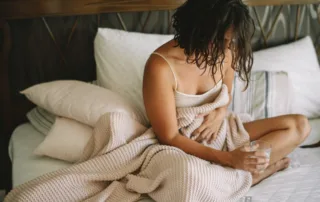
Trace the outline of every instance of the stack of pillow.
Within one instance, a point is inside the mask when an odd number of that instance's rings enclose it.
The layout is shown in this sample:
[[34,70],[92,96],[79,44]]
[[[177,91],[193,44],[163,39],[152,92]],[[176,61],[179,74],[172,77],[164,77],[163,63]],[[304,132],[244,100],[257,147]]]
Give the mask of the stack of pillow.
[[[33,152],[37,155],[44,155],[70,162],[77,162],[80,157],[85,146],[92,134],[92,130],[101,115],[112,112],[122,112],[146,126],[149,124],[144,107],[142,93],[142,85],[144,66],[149,56],[155,49],[174,37],[170,35],[161,35],[137,33],[133,33],[105,28],[100,28],[94,41],[97,70],[97,85],[78,81],[57,81],[39,84],[22,91],[25,96],[37,106],[26,115],[33,126],[47,137]],[[310,118],[320,117],[320,93],[317,93],[317,84],[320,84],[320,72],[319,65],[313,44],[309,36],[293,43],[260,51],[254,53],[254,63],[251,81],[248,90],[241,92],[245,84],[236,77],[234,81],[233,100],[229,107],[233,111],[240,113],[249,113],[256,119],[271,117],[291,113],[298,113],[303,114]]]
[[[92,130],[102,114],[114,112],[122,112],[143,124],[146,124],[142,118],[137,115],[135,107],[116,93],[101,87],[91,84],[79,81],[67,80],[69,81],[56,81],[35,85],[21,92],[31,101],[38,106],[26,115],[33,126],[40,131],[45,132],[46,138],[35,150],[35,154],[40,155],[44,155],[71,162],[75,162],[79,160],[84,147],[92,134]],[[52,121],[52,116],[50,112],[56,116],[54,124]]]

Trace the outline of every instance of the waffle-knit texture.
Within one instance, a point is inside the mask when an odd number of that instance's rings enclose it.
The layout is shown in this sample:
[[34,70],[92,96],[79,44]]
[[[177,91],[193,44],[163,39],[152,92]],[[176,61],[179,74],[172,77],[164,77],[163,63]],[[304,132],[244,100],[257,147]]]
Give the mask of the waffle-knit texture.
[[[19,186],[13,189],[5,198],[5,202],[18,202],[22,201],[43,202],[101,201],[116,202],[126,201],[131,202],[138,200],[141,194],[147,194],[156,201],[165,202],[171,201],[179,202],[236,201],[247,193],[252,183],[251,173],[220,166],[187,154],[177,148],[158,144],[152,128],[148,129],[135,120],[123,113],[109,113],[102,116],[94,129],[94,133],[85,150],[82,162],[66,168],[46,174]],[[217,141],[211,146],[218,149],[234,150],[250,139],[243,127],[240,117],[231,113],[220,128]],[[205,113],[225,104],[228,100],[227,88],[224,84],[220,95],[215,102],[203,106],[177,109],[178,123],[185,136],[189,137],[191,132],[200,125],[203,120],[195,118],[199,113]]]

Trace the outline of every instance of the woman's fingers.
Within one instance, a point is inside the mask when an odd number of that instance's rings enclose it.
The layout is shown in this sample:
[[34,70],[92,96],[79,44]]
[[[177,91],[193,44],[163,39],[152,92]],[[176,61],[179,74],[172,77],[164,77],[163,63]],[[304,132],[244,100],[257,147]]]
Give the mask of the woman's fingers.
[[208,143],[211,144],[212,144],[212,143],[215,139],[215,132],[213,132],[210,136],[208,140]]
[[244,165],[245,163],[246,170],[252,173],[258,173],[263,170],[267,168],[269,164],[269,159],[266,155],[265,152],[261,151],[258,151],[254,152],[247,152],[249,153],[244,160]]
[[245,152],[246,154],[246,158],[255,158],[260,157],[265,158],[269,158],[267,154],[265,153],[267,152],[261,151],[254,151],[250,152]]
[[262,171],[267,168],[269,164],[253,165],[247,165],[249,164],[245,165],[245,170],[246,170],[252,173],[258,173]]
[[243,148],[243,151],[249,152],[254,151],[260,146],[257,144],[252,146],[251,145],[247,145],[243,146],[242,150]]
[[245,164],[244,166],[245,170],[252,172],[258,171],[259,172],[265,169],[269,166],[269,163],[266,163],[262,164]]
[[196,140],[207,127],[207,125],[208,124],[204,123],[202,125],[191,134],[191,139]]
[[202,131],[204,132],[201,132],[201,133],[196,140],[196,141],[201,142],[205,140],[208,140],[206,139],[210,137],[208,136],[212,133],[210,129],[211,128],[207,128]]
[[217,133],[212,130],[213,129],[206,127],[208,128],[204,128],[207,126],[205,124],[204,127],[200,127],[199,129],[195,130],[193,134],[191,135],[191,139],[195,140],[199,142],[206,141],[210,144],[212,144],[212,142],[216,139]]
[[245,159],[245,164],[254,165],[263,165],[269,163],[269,159],[267,158],[259,157],[257,158],[249,158]]
[[212,142],[216,140],[218,133],[216,131],[218,130],[214,130],[214,132],[212,133],[208,142],[210,144],[214,143]]

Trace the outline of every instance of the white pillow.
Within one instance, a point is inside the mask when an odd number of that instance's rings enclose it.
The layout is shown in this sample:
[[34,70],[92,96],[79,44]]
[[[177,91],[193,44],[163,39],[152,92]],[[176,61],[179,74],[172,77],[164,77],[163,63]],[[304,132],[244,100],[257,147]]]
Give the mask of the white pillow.
[[315,48],[312,41],[311,37],[307,36],[295,42],[266,49],[260,51],[254,52],[254,56],[253,71],[284,71],[288,72],[305,70],[303,71],[315,70],[319,70],[319,64]]
[[23,94],[31,101],[35,104],[43,108],[56,115],[76,120],[90,126],[94,126],[100,117],[102,115],[108,112],[123,112],[130,116],[144,125],[147,123],[142,122],[142,118],[136,115],[136,110],[118,94],[106,89],[94,85],[79,81],[69,80],[63,81],[56,81],[45,83],[35,85],[21,92]]
[[[95,39],[95,57],[97,65],[97,77],[98,85],[105,87],[119,93],[137,106],[147,121],[147,118],[143,102],[142,91],[143,72],[145,63],[150,54],[157,48],[174,37],[171,35],[158,35],[137,33],[133,33],[105,28],[100,28]],[[319,65],[314,47],[311,39],[308,35],[307,37],[292,43],[254,52],[254,58],[253,71],[283,72],[290,72],[304,69],[306,71],[319,69]],[[319,107],[315,105],[311,108],[302,110],[297,104],[291,104],[303,114],[309,117],[320,116],[314,109]],[[302,101],[315,96],[315,95],[304,96],[294,88],[293,93],[293,98],[295,103],[306,103]],[[300,83],[295,80],[290,78],[293,86],[299,86]],[[289,111],[294,112],[291,108]]]
[[293,88],[293,97],[292,112],[302,114],[310,118],[320,117],[320,91],[318,87],[320,84],[320,68],[314,45],[313,44],[311,38],[308,36],[300,40],[289,44],[267,49],[259,51],[254,53],[254,58],[253,71],[283,71],[287,72],[290,80],[291,80]]
[[234,82],[232,94],[233,99],[228,109],[237,113],[247,113],[251,115],[254,119],[261,119],[288,114],[292,113],[292,96],[293,98],[292,84],[286,72],[270,72],[262,71],[260,72],[252,72],[251,76],[251,80],[247,89],[243,92],[244,86],[245,88],[245,83],[236,76]]
[[316,118],[320,117],[320,69],[317,71],[304,71],[304,70],[293,72],[289,72],[288,74],[290,78],[293,82],[293,88],[295,96],[293,100],[293,113],[302,114],[310,118]]
[[160,35],[129,32],[105,28],[99,28],[94,42],[95,58],[97,66],[97,81],[99,85],[118,93],[136,106],[147,121],[147,116],[146,114],[143,100],[142,89],[143,76],[145,64],[150,54],[163,44],[172,39],[173,39],[173,35]]
[[70,162],[77,162],[81,157],[84,149],[94,130],[89,126],[70,119],[65,118],[61,117],[56,117],[56,120],[48,134],[45,139],[34,151],[34,155],[46,156]]
[[53,114],[42,108],[37,106],[38,107],[35,107],[26,114],[27,118],[35,129],[39,131],[42,134],[46,136],[49,132],[51,128],[55,121],[56,116]]

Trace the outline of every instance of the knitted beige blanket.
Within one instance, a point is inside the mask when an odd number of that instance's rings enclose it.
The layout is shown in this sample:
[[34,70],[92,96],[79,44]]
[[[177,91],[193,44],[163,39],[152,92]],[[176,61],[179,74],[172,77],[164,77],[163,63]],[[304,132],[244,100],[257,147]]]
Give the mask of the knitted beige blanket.
[[[175,147],[160,145],[151,129],[147,129],[138,122],[122,113],[110,113],[102,116],[94,129],[94,133],[85,150],[82,162],[67,168],[46,174],[19,186],[13,189],[5,198],[5,202],[17,202],[21,201],[36,202],[50,202],[57,201],[61,202],[80,201],[101,201],[115,202],[126,201],[131,202],[136,201],[143,195],[148,195],[156,201],[193,202],[216,201],[220,202],[227,201],[235,201],[244,196],[251,186],[252,177],[250,173],[220,166],[187,154]],[[223,123],[219,131],[218,138],[212,145],[206,145],[214,148],[232,150],[240,146],[250,139],[241,122],[249,121],[248,117],[240,117],[231,113]],[[198,114],[208,112],[224,105],[228,102],[228,88],[224,85],[218,98],[212,103],[197,107],[177,109],[178,123],[183,134],[188,137],[194,129],[201,125],[203,118],[196,118]]]

